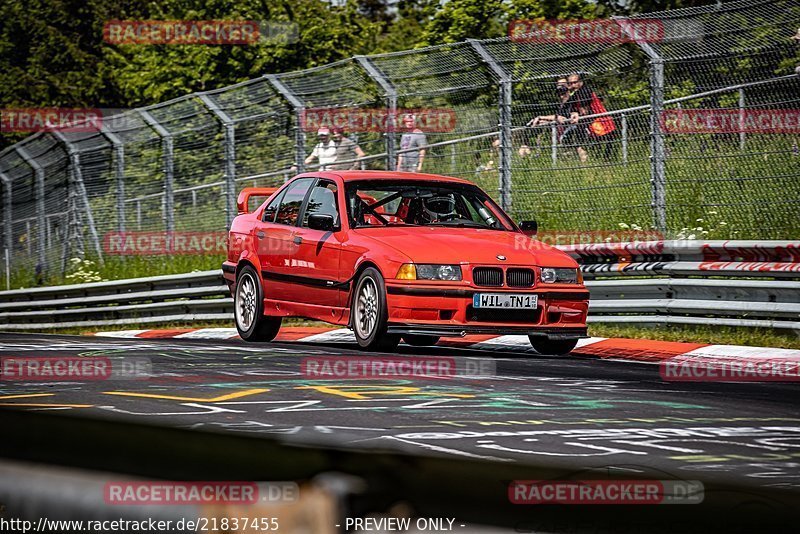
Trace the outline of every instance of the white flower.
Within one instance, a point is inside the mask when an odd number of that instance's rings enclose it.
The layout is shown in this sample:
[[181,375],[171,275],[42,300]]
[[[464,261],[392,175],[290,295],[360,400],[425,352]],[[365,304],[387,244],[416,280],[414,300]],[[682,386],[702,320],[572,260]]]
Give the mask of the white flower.
[[617,225],[621,228],[624,229],[629,229],[630,227],[629,225],[623,222],[621,222]]

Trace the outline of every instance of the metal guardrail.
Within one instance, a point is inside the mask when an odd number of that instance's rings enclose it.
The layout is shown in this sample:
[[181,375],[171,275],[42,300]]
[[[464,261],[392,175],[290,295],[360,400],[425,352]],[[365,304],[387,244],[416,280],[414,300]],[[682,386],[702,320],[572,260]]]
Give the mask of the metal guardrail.
[[[655,241],[651,242],[559,246],[582,264],[590,293],[590,322],[656,324],[695,324],[800,329],[800,243],[780,241]],[[74,285],[36,288],[0,292],[0,330],[30,330],[203,321],[232,320],[233,302],[219,270],[184,274]]]

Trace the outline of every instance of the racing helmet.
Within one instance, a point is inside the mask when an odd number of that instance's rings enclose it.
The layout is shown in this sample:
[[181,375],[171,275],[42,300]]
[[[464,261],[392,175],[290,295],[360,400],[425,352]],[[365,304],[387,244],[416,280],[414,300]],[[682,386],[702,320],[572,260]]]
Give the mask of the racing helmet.
[[451,218],[457,215],[456,208],[456,201],[453,193],[444,193],[428,198],[422,198],[422,214],[423,218],[430,222]]

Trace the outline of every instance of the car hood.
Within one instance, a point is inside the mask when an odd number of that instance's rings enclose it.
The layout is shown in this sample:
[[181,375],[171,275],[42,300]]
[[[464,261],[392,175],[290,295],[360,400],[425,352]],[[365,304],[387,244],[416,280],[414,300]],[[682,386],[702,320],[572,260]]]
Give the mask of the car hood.
[[[467,228],[423,227],[387,227],[363,228],[356,230],[360,236],[374,240],[388,246],[409,257],[415,263],[456,264],[466,262],[471,264],[530,265],[557,267],[577,267],[577,263],[564,252],[517,232]],[[506,260],[500,260],[497,256],[504,256]]]

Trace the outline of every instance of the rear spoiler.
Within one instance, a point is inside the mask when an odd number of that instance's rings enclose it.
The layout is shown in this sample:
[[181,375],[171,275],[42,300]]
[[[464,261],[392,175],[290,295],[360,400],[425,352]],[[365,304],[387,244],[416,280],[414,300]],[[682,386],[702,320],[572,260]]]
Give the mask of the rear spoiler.
[[249,199],[252,197],[268,197],[275,193],[278,189],[278,187],[250,187],[242,190],[239,194],[237,200],[237,205],[238,215],[249,213]]

